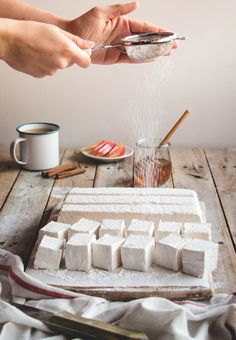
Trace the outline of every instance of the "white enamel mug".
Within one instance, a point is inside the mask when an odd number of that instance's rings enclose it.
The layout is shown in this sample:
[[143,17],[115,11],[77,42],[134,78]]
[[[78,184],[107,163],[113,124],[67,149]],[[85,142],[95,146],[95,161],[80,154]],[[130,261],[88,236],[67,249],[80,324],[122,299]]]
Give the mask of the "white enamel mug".
[[[14,140],[11,144],[10,151],[12,159],[18,164],[22,167],[28,170],[38,171],[48,169],[59,165],[59,131],[60,127],[56,124],[53,123],[37,122],[36,122],[22,124],[15,129],[19,133],[19,137]],[[17,156],[16,151],[19,145],[19,159]]]

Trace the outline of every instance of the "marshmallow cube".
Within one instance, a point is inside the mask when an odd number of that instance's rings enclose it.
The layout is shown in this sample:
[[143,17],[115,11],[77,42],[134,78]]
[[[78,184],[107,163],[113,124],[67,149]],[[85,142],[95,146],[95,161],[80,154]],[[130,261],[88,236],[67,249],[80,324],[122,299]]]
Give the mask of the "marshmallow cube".
[[126,237],[128,237],[131,235],[151,236],[153,236],[154,228],[154,222],[152,221],[147,221],[136,219],[132,219],[130,226],[129,225],[126,231]]
[[184,223],[183,232],[184,236],[189,237],[193,239],[200,239],[204,240],[211,241],[211,224],[209,223]]
[[127,269],[139,271],[147,271],[153,261],[154,249],[155,243],[154,245],[154,240],[151,236],[130,235],[122,246],[121,249],[121,256],[123,267]]
[[182,250],[183,270],[184,273],[199,277],[203,277],[208,273],[215,270],[217,266],[218,254],[218,244],[209,241],[196,239],[190,242],[184,246]]
[[191,241],[191,239],[187,239],[180,236],[173,234],[171,234],[156,242],[155,255],[156,264],[157,264],[171,270],[175,271],[179,271],[182,267],[182,261],[181,250],[187,243]]
[[98,228],[99,230],[100,223],[96,221],[87,219],[85,218],[81,218],[81,219],[70,227],[68,231],[68,240],[74,235],[77,233],[84,233],[91,234],[95,234],[97,238],[98,232]]
[[36,253],[34,264],[34,268],[37,269],[41,269],[58,270],[59,268],[65,241],[61,239],[56,238],[45,235],[40,243]]
[[40,229],[39,233],[39,237],[41,237],[41,238],[45,235],[52,237],[63,239],[67,239],[68,230],[70,226],[70,224],[68,224],[57,222],[51,221],[41,229]]
[[155,235],[155,240],[159,240],[169,235],[170,234],[175,234],[180,236],[180,235],[182,231],[182,223],[176,222],[172,222],[160,221],[158,225],[155,230],[154,237]]
[[90,235],[91,234],[80,234],[76,233],[78,234],[73,235],[66,244],[65,251],[65,264],[66,268],[70,270],[89,271],[90,268],[92,264],[92,248],[91,246],[92,242],[96,240],[96,238],[94,234]]
[[119,267],[121,263],[121,245],[124,241],[124,238],[108,235],[103,236],[103,237],[92,243],[92,248],[93,266],[96,267],[110,271],[112,271]]
[[124,233],[124,228],[125,224],[123,219],[103,219],[100,226],[99,231],[99,238],[103,237],[106,234],[113,236],[123,237]]

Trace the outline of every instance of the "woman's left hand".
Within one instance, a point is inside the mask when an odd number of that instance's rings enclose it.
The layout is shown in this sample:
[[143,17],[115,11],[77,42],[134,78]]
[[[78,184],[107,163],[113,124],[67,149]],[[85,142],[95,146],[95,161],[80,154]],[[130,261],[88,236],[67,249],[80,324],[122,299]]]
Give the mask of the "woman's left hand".
[[[95,7],[81,16],[67,23],[66,30],[84,39],[94,41],[95,45],[116,43],[122,37],[136,33],[151,32],[166,31],[164,29],[149,23],[130,18],[125,16],[135,10],[138,6],[138,2],[133,2],[134,3],[112,5],[104,7]],[[93,63],[100,64],[129,63],[131,62],[127,55],[122,53],[120,48],[110,48],[108,49],[99,49],[93,52],[91,58]],[[175,41],[173,48],[177,48],[177,44]]]

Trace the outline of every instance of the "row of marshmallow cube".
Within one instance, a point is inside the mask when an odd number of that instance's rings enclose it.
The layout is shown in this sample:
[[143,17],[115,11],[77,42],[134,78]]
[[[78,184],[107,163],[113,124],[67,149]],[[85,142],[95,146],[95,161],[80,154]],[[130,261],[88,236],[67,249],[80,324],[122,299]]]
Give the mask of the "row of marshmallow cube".
[[158,240],[172,233],[196,239],[203,239],[211,241],[211,225],[208,223],[184,223],[184,224],[176,222],[166,222],[160,221],[158,225],[155,228],[153,222],[134,219],[132,220],[130,225],[125,229],[125,225],[124,220],[104,219],[101,223],[83,218],[79,220],[79,221],[72,225],[55,222],[52,221],[40,230],[41,237],[44,235],[60,238],[69,239],[77,233],[82,233],[95,234],[97,238],[100,238],[106,234],[113,236],[123,237],[127,237],[132,234],[146,236],[154,236]]
[[[176,271],[182,270],[185,273],[201,277],[206,273],[216,269],[218,253],[218,245],[212,242],[203,240],[194,240],[173,234],[168,235],[162,239],[155,242],[153,238],[149,236],[131,235],[126,239],[117,236],[105,235],[96,241],[95,235],[83,234],[76,234],[69,239],[65,246],[65,264],[67,269],[74,270],[88,271],[92,265],[96,267],[110,271],[114,270],[122,264],[124,269],[143,271],[147,271],[151,264],[155,263],[169,269]],[[45,235],[40,244],[37,251],[34,264],[34,268],[51,269],[59,269],[61,259],[64,246],[64,240],[50,237]]]

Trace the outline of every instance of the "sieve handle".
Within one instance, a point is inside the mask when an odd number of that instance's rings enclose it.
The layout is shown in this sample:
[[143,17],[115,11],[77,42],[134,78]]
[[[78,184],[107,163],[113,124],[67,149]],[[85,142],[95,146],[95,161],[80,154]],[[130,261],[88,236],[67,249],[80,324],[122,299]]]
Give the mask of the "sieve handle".
[[187,40],[189,38],[185,37],[177,37],[173,40]]
[[[98,49],[104,49],[117,47],[137,45],[142,44],[140,43],[136,43],[129,41],[122,41],[124,42],[116,43],[107,45],[101,44],[96,46],[91,50],[94,51]],[[185,40],[188,38],[184,37],[179,37],[175,36],[173,40]],[[149,42],[154,44],[163,43],[162,41],[158,42],[158,41],[154,42]]]
[[101,44],[96,46],[92,49],[93,51],[99,49],[104,49],[116,47],[120,47],[124,45],[123,43],[115,43],[117,44],[113,44],[107,45]]

